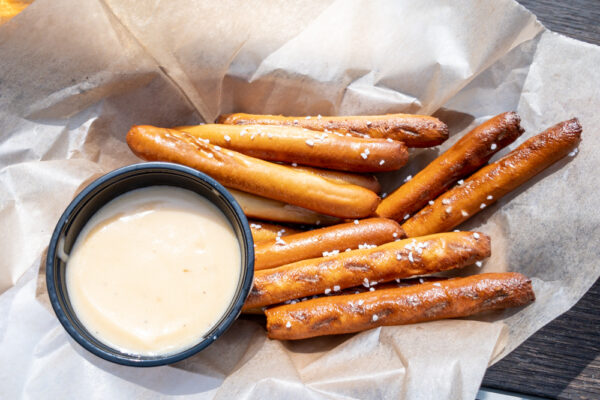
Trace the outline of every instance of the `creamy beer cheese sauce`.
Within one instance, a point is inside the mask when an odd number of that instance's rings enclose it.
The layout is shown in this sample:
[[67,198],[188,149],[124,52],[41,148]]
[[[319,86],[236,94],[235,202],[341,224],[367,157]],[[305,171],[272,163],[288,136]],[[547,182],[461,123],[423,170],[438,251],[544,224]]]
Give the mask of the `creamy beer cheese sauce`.
[[71,303],[78,318],[98,340],[125,353],[141,355],[162,355],[178,352],[195,345],[222,317],[233,300],[241,273],[241,256],[239,243],[229,222],[223,213],[208,200],[193,192],[175,187],[155,186],[135,190],[121,195],[105,205],[89,220],[76,241],[66,266],[67,288]]

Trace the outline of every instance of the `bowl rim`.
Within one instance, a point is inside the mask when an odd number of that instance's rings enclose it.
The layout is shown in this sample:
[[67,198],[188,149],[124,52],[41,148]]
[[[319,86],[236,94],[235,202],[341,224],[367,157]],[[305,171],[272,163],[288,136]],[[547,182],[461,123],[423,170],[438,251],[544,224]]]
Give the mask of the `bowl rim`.
[[[254,267],[254,245],[248,221],[240,205],[226,188],[210,176],[195,169],[183,165],[167,162],[142,162],[119,168],[101,176],[86,186],[68,205],[55,226],[49,245],[45,263],[46,271],[46,286],[52,307],[59,321],[66,331],[77,343],[90,352],[108,361],[127,366],[150,367],[172,364],[194,355],[210,345],[230,327],[240,314],[244,303],[252,286]],[[229,313],[222,319],[220,323],[212,328],[210,336],[205,336],[195,345],[176,353],[155,356],[151,359],[138,358],[143,356],[125,353],[113,348],[116,354],[105,351],[91,342],[72,324],[67,315],[72,315],[61,304],[55,279],[56,271],[57,249],[65,227],[70,221],[73,212],[77,209],[81,202],[89,200],[99,193],[93,193],[96,189],[119,176],[128,175],[134,172],[143,171],[147,174],[152,172],[163,172],[167,170],[181,175],[185,175],[197,183],[202,185],[206,184],[219,193],[232,209],[238,219],[225,216],[232,226],[238,225],[243,236],[238,238],[242,252],[246,252],[245,263],[242,263],[241,290],[235,299]],[[216,205],[212,200],[208,199],[211,203]]]

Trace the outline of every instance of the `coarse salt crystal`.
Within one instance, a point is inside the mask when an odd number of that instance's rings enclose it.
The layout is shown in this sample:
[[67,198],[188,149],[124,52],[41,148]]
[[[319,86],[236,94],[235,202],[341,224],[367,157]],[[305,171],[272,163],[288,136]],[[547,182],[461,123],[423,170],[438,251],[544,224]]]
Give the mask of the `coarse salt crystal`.
[[311,116],[306,116],[305,119],[307,120],[311,119]]
[[481,203],[480,208],[480,209],[484,209],[486,206],[486,204],[485,203]]
[[364,300],[363,299],[359,299],[361,300],[358,300],[358,305],[363,305],[364,304]]
[[373,123],[370,121],[366,121],[366,125],[369,126]]
[[385,160],[380,160],[379,165],[383,165],[385,162]]
[[372,287],[368,290],[372,292],[375,291],[375,288]]
[[487,200],[492,200],[493,198],[493,196],[492,195],[488,195],[487,198]]
[[460,232],[460,230],[456,229],[454,230],[452,231],[454,232]]
[[435,282],[434,284],[433,282],[433,286],[441,287],[441,284],[439,282]]
[[490,147],[491,150],[495,150],[497,148],[497,144],[496,143],[492,143],[492,145]]
[[321,119],[322,117],[322,115],[320,114],[318,114],[317,119]]
[[383,193],[382,193],[381,197],[384,198],[386,198],[388,194],[389,193],[385,192]]
[[344,251],[347,252],[353,250],[350,248],[348,248]]
[[291,164],[293,167],[297,167],[298,165],[298,164],[294,162]]
[[431,200],[427,203],[430,205],[434,205],[434,201],[432,200]]
[[247,132],[247,131],[246,129],[242,129],[240,132],[240,136],[244,136]]
[[483,263],[482,261],[478,261],[475,263],[477,267],[481,268],[483,264]]
[[359,222],[356,218],[354,221],[354,224],[358,225],[359,223]]
[[331,290],[330,288],[326,288],[324,292],[324,294],[328,294],[332,291]]
[[394,238],[398,237],[398,233],[396,232],[394,232],[393,235]]
[[209,153],[208,152],[207,157],[212,158],[215,156],[211,153]]
[[385,139],[389,142],[393,142],[394,141],[390,138]]
[[423,278],[419,278],[419,283],[423,284],[424,283],[424,279]]
[[276,244],[281,245],[286,245],[286,243],[283,239],[282,240],[280,236],[277,236],[276,239]]
[[408,175],[404,180],[404,182],[407,182],[411,180],[412,179],[412,175]]
[[216,145],[215,144],[214,148],[216,151],[220,151],[221,149],[221,147]]
[[408,219],[410,216],[411,215],[407,214],[404,216],[404,220]]
[[446,199],[443,199],[442,202],[442,204],[446,205],[450,204],[450,200]]
[[232,138],[228,135],[225,135],[224,137],[225,141],[229,142],[231,139]]
[[372,319],[374,322],[378,320],[378,316],[377,315],[373,315]]
[[462,216],[467,217],[469,215],[465,210],[461,210],[461,212]]
[[414,260],[412,252],[409,252],[408,258],[411,263],[415,261]]
[[320,222],[322,221],[318,220],[314,223],[318,226],[322,223]]
[[338,291],[340,291],[340,287],[339,285],[335,285],[333,288],[333,290],[337,292]]
[[462,179],[458,181],[457,184],[459,185],[463,185],[464,184],[464,180]]
[[568,154],[568,155],[572,157],[576,155],[578,152],[578,148],[575,148],[575,149]]
[[255,140],[254,139],[256,135],[257,134],[252,134],[250,138],[251,140]]
[[397,260],[401,260],[402,256],[401,252],[400,254],[399,252],[396,256]]
[[287,327],[285,328],[291,328],[291,322],[288,321],[285,326]]
[[475,232],[474,231],[473,236],[475,239],[479,239],[480,237],[479,233]]
[[307,145],[312,147],[313,145],[314,147],[314,141],[310,139],[307,139],[305,142]]
[[447,207],[446,209],[446,213],[451,213],[452,209],[452,207]]
[[294,124],[298,124],[300,122],[296,119],[294,120],[293,121]]
[[258,224],[251,223],[250,226],[251,228],[260,229],[262,228],[262,226]]

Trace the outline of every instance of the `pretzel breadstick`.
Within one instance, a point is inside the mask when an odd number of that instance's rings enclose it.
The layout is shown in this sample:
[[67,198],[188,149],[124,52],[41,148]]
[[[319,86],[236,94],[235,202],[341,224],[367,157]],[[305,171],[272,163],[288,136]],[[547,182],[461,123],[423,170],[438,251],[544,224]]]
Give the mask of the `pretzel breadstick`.
[[406,221],[402,226],[409,237],[419,236],[451,230],[487,206],[493,203],[572,151],[579,143],[582,128],[576,118],[560,123],[529,139],[514,150],[501,159],[481,169],[470,177],[464,183],[453,188],[436,199],[433,205],[429,205]]
[[487,273],[463,278],[457,278],[438,282],[350,295],[319,298],[294,304],[278,306],[266,310],[268,336],[273,339],[293,340],[325,335],[331,335],[357,332],[381,326],[402,325],[442,319],[464,317],[486,311],[522,306],[536,300],[530,280],[520,273]]
[[410,180],[402,185],[379,204],[376,212],[378,216],[400,220],[404,219],[423,208],[430,200],[434,199],[454,184],[461,178],[469,175],[488,162],[495,153],[517,139],[523,131],[519,124],[521,119],[515,112],[508,112],[499,115],[478,126],[465,135],[451,147],[422,170]]
[[342,171],[332,170],[302,166],[292,165],[297,169],[311,172],[323,177],[337,182],[357,185],[373,191],[375,193],[379,194],[381,190],[381,187],[376,177],[372,175],[351,173]]
[[226,186],[292,204],[318,212],[343,218],[361,218],[371,215],[379,202],[378,195],[359,186],[334,182],[309,172],[296,170],[291,167],[275,164],[244,155],[209,144],[185,132],[149,126],[133,126],[127,134],[127,143],[134,153],[143,159],[157,161],[169,161],[184,164],[208,174]]
[[278,225],[256,220],[248,220],[250,227],[252,236],[255,243],[266,241],[275,240],[277,236],[284,237],[293,234],[303,232],[302,230],[291,228],[286,226]]
[[371,218],[349,223],[341,224],[288,236],[284,239],[279,238],[271,241],[258,244],[255,248],[255,270],[268,269],[301,260],[324,256],[329,253],[334,253],[350,249],[357,249],[361,244],[378,245],[391,242],[398,238],[406,237],[399,224],[392,220],[381,218]]
[[247,217],[287,223],[315,225],[329,225],[340,222],[339,218],[321,214],[304,208],[240,191],[231,188],[227,188],[239,204]]
[[353,136],[363,137],[386,138],[404,142],[408,147],[430,147],[443,143],[448,137],[448,126],[436,118],[422,115],[402,114],[392,114],[372,116],[347,116],[287,117],[279,115],[257,115],[237,113],[219,116],[218,122],[223,124],[246,125],[282,125],[295,126],[325,132],[332,131],[349,134]]
[[187,132],[195,137],[209,140],[213,144],[237,151],[244,154],[266,160],[301,164],[345,171],[368,172],[378,172],[398,170],[408,161],[408,152],[404,143],[393,141],[388,141],[381,139],[366,139],[321,132],[290,126],[238,125],[206,124],[204,125],[177,127],[176,129]]
[[256,271],[252,288],[244,306],[245,309],[275,304],[316,294],[327,293],[373,281],[380,282],[417,275],[422,275],[465,266],[490,255],[490,238],[480,233],[464,232],[452,232],[393,242],[378,247],[344,252],[333,256],[306,260],[272,269]]
[[[428,282],[439,282],[449,279],[444,277],[429,276],[431,277],[426,277],[403,279],[404,280],[396,279],[395,281],[387,282],[380,284],[373,282],[373,286],[369,286],[363,285],[346,289],[326,295],[312,296],[310,299],[321,297],[326,297],[356,294],[373,291],[392,289],[422,284]],[[244,309],[243,312],[245,314],[262,315],[267,307],[255,307],[257,308]],[[306,301],[310,298],[303,298],[305,299],[287,301],[280,305],[287,304],[294,304],[300,301]],[[279,307],[276,305],[272,307]]]

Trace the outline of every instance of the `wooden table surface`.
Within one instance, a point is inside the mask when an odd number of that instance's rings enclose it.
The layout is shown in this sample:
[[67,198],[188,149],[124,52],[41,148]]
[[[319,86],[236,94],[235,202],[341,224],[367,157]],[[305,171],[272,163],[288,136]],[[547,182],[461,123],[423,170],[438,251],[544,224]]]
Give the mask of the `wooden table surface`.
[[[587,294],[570,310],[539,331],[514,351],[487,371],[482,386],[492,388],[549,398],[574,399],[600,399],[600,279]],[[517,0],[535,14],[544,25],[553,31],[600,46],[600,0],[571,0],[567,1],[545,0]],[[600,85],[599,81],[590,84]]]

